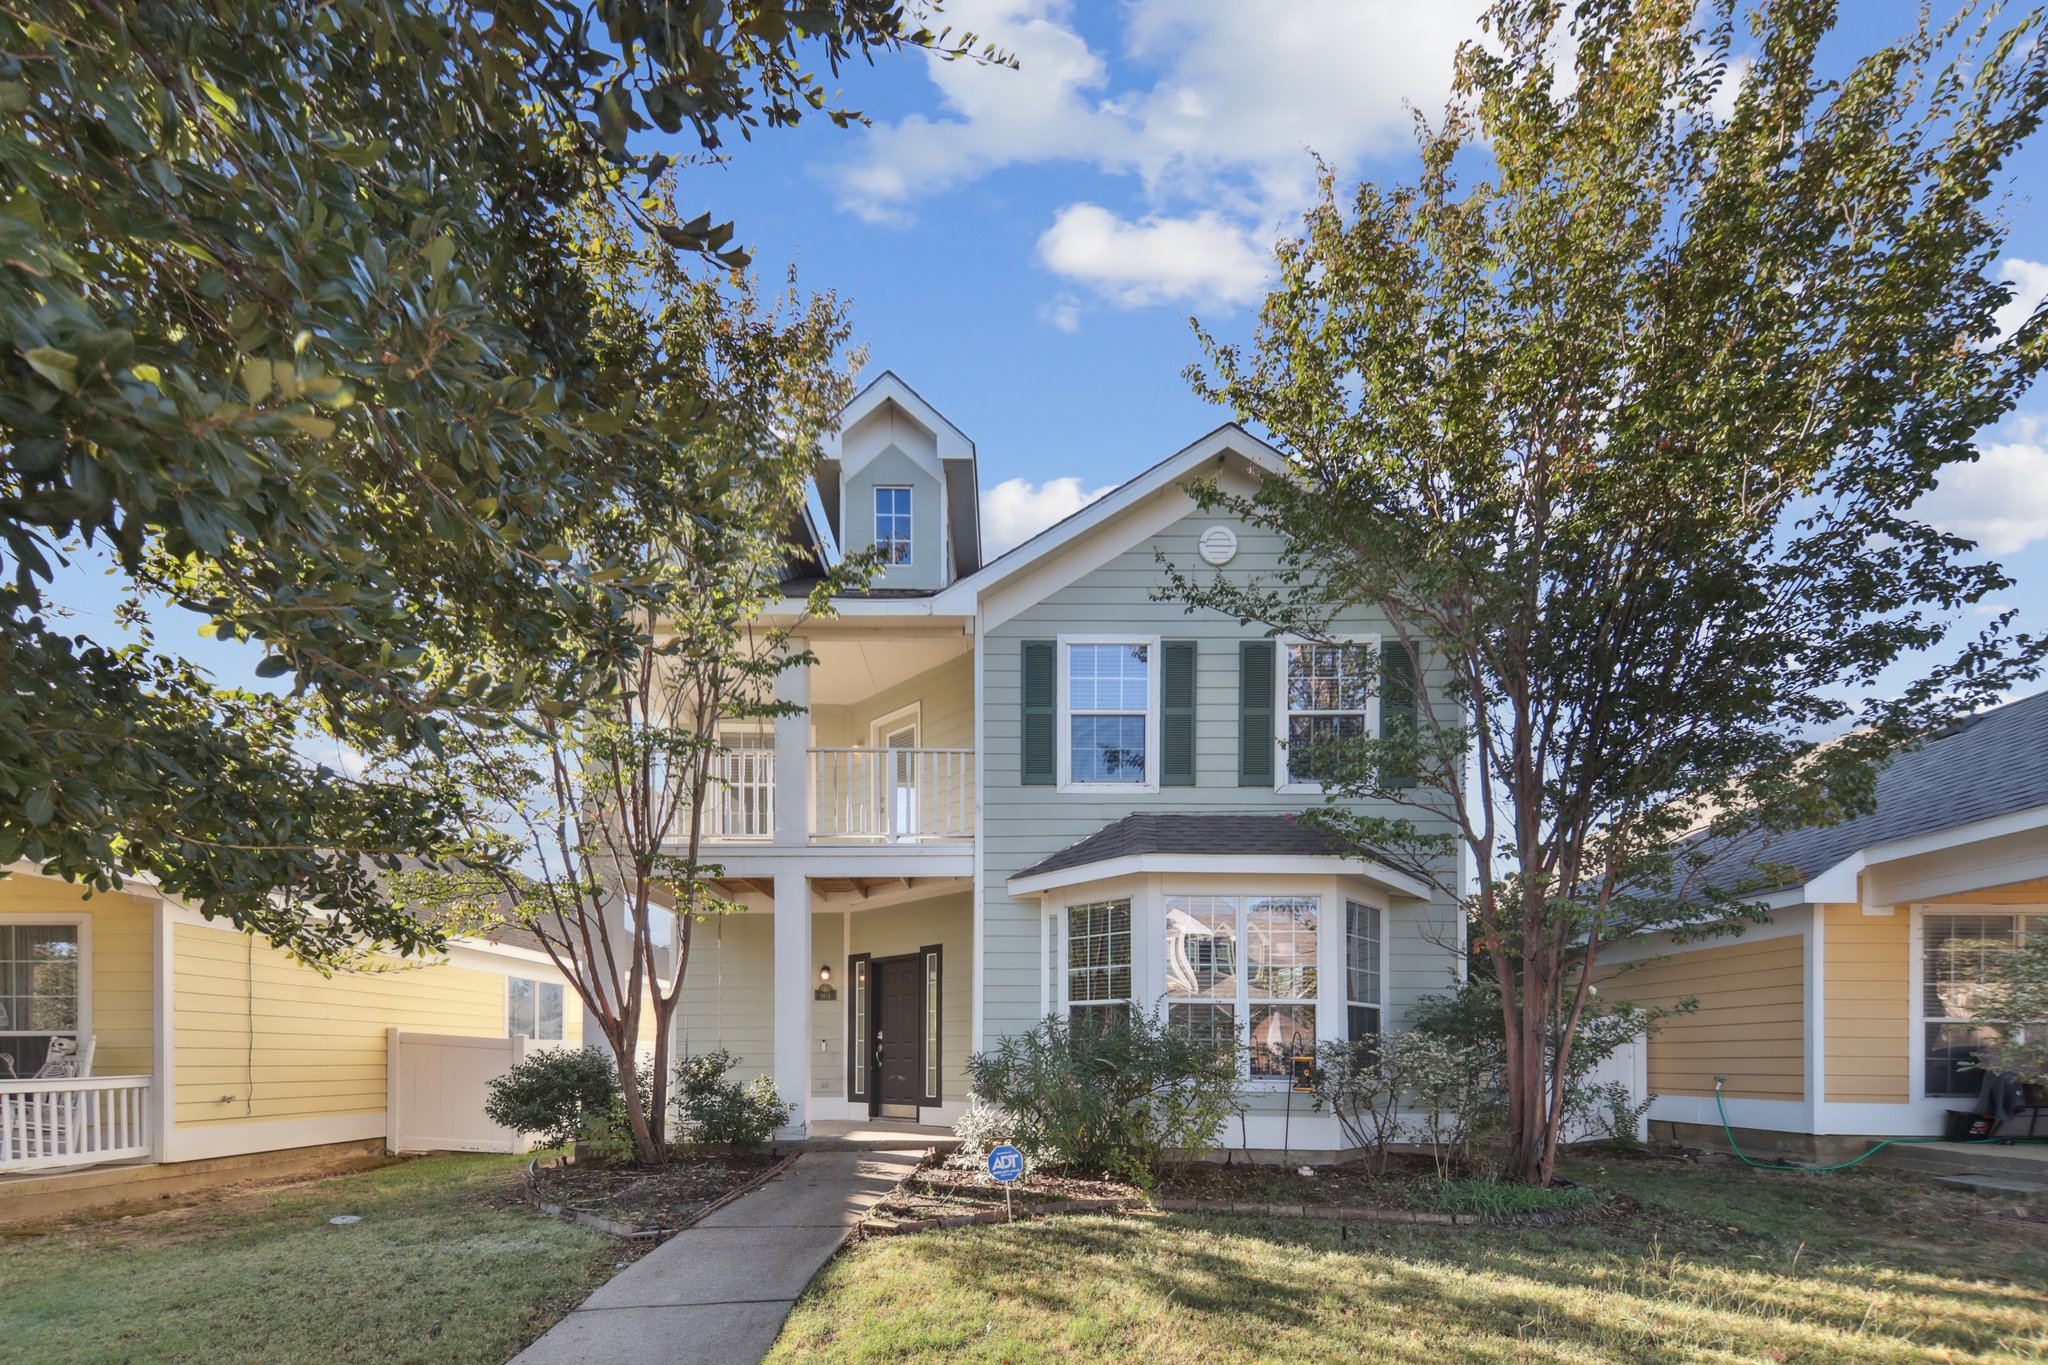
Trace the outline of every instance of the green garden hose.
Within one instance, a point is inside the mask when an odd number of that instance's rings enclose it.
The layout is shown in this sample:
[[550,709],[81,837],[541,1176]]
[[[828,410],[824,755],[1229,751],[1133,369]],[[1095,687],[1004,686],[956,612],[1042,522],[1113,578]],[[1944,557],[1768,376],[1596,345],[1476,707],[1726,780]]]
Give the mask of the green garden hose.
[[[1828,1165],[1804,1166],[1781,1162],[1776,1163],[1756,1161],[1743,1152],[1735,1140],[1722,1099],[1723,1080],[1717,1077],[1715,1084],[1715,1099],[1723,1130],[1733,1154],[1750,1167],[1761,1170],[1814,1173],[1837,1171],[1858,1165],[1889,1146],[1940,1143],[1949,1140],[1937,1137],[1897,1138],[1881,1141],[1862,1154],[1848,1161]],[[2034,1144],[2048,1142],[2048,1137],[2004,1138],[1987,1137],[1979,1139],[1964,1139],[1962,1143],[1972,1145],[1996,1143],[2014,1144],[2027,1143]]]

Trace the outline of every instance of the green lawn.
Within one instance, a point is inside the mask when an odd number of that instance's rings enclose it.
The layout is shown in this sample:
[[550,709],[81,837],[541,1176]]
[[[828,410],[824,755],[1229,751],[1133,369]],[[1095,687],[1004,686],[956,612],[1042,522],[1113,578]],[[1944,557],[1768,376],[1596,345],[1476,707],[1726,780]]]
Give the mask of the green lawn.
[[797,1309],[769,1361],[774,1365],[859,1361],[942,1362],[1143,1361],[1150,1365],[1349,1361],[1776,1362],[2037,1361],[2048,1357],[2048,1244],[1974,1222],[1969,1197],[1873,1171],[1794,1176],[1647,1158],[1577,1164],[1567,1173],[1626,1197],[1596,1221],[1559,1229],[1353,1227],[1347,1237],[1328,1223],[1196,1217],[1087,1217],[873,1240],[829,1266]]
[[[454,1156],[423,1159],[308,1184],[66,1230],[0,1229],[0,1362],[77,1365],[117,1362],[196,1362],[328,1365],[345,1362],[499,1365],[608,1277],[621,1257],[617,1242],[529,1212],[513,1203],[515,1158]],[[331,1215],[361,1214],[354,1227],[330,1227]]]

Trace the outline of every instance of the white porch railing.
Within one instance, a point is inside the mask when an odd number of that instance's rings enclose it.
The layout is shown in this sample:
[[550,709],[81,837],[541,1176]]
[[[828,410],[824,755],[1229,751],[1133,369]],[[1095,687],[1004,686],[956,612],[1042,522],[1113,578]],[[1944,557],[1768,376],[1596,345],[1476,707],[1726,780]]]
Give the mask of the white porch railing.
[[0,1081],[0,1174],[147,1158],[153,1154],[151,1078],[146,1076],[116,1076],[87,1078]]
[[811,748],[814,807],[811,837],[814,841],[904,843],[971,840],[975,825],[974,750],[962,748]]
[[773,836],[775,823],[775,768],[773,742],[766,737],[747,737],[727,738],[728,750],[717,756],[714,789],[708,796],[702,835],[708,839],[731,840],[767,840]]

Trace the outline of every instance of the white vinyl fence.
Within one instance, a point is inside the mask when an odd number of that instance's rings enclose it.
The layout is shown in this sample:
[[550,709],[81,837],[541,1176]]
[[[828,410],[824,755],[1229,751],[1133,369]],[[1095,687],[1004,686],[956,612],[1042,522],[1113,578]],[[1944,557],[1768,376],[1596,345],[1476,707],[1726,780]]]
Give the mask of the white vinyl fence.
[[[1584,1082],[1587,1087],[1598,1088],[1617,1082],[1626,1087],[1632,1106],[1642,1106],[1648,1095],[1646,1041],[1640,1037],[1620,1048],[1591,1072]],[[1611,1136],[1603,1126],[1581,1120],[1568,1120],[1562,1138],[1565,1143],[1603,1140]],[[1648,1124],[1646,1115],[1637,1121],[1635,1136],[1638,1141],[1648,1141]]]
[[391,1152],[462,1151],[519,1153],[532,1148],[532,1137],[493,1124],[484,1114],[489,1081],[503,1075],[532,1052],[563,1046],[524,1038],[487,1038],[428,1034],[393,1028],[388,1035],[387,1147]]

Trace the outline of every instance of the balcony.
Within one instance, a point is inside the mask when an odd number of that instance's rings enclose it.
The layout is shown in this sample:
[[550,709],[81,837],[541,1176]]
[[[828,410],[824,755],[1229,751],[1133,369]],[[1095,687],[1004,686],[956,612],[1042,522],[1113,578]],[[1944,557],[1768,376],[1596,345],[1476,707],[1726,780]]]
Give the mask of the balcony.
[[[797,795],[805,814],[804,841],[822,845],[910,845],[971,843],[975,830],[975,754],[967,748],[810,747],[801,770],[808,790]],[[732,748],[722,758],[722,788],[706,812],[704,835],[706,841],[772,843],[776,838],[778,806],[776,750],[765,741]]]

